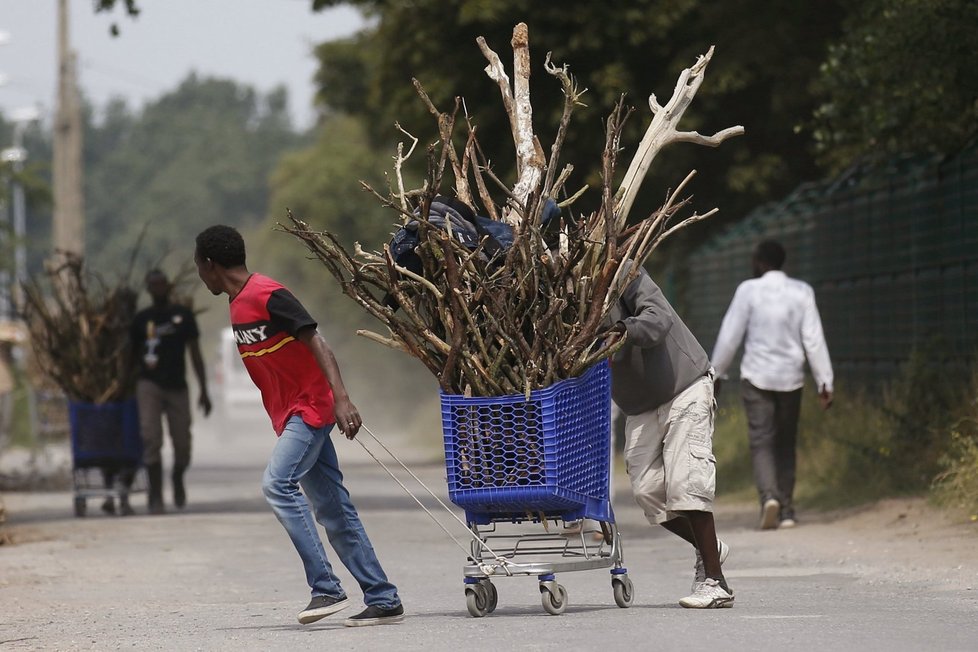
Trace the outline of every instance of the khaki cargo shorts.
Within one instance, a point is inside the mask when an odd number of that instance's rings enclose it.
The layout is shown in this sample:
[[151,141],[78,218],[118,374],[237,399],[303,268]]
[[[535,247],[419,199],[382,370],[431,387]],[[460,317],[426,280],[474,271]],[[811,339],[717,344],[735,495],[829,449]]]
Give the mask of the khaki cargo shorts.
[[712,512],[715,494],[716,466],[712,445],[716,407],[712,374],[702,377],[668,403],[645,413],[627,416],[625,428],[626,434],[625,456],[626,466],[636,500],[651,523],[659,524],[679,516],[676,512],[693,510]]

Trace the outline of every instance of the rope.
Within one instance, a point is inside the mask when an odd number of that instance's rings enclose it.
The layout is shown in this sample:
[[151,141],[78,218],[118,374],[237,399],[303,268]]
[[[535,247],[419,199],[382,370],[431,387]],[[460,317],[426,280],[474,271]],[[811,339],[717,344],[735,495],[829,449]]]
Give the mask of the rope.
[[[462,520],[410,469],[365,425],[361,425],[362,429],[394,460],[422,486],[429,495],[433,498],[463,527],[469,532],[470,537],[492,556],[499,565],[505,568],[509,561],[495,553],[481,537],[476,536]],[[454,534],[453,535],[386,465],[358,438],[354,439],[394,480],[421,508],[463,551],[467,557],[471,554]],[[480,563],[480,568],[488,575],[492,574],[492,567]]]

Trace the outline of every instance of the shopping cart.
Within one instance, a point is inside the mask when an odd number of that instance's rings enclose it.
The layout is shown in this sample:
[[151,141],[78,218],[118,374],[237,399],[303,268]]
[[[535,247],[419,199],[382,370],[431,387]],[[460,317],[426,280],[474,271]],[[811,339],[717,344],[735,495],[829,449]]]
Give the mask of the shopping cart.
[[142,464],[143,447],[139,427],[137,403],[134,399],[124,401],[98,404],[70,401],[68,407],[71,439],[74,500],[74,514],[79,517],[86,515],[86,498],[99,497],[119,497],[120,506],[128,503],[128,496],[138,490],[141,484],[135,482],[137,473]]
[[[611,455],[610,418],[610,376],[607,362],[599,363],[578,378],[565,380],[526,395],[480,398],[442,394],[441,401],[449,499],[463,510],[472,536],[469,564],[463,567],[466,602],[469,613],[478,618],[494,611],[498,600],[492,577],[537,575],[543,608],[553,616],[564,612],[568,603],[567,589],[556,581],[556,573],[610,567],[615,604],[624,609],[632,603],[633,586],[623,565],[622,543],[609,498],[609,474]],[[565,526],[586,519],[597,521],[600,529],[582,527],[570,534]],[[532,524],[534,531],[527,533],[525,524]]]

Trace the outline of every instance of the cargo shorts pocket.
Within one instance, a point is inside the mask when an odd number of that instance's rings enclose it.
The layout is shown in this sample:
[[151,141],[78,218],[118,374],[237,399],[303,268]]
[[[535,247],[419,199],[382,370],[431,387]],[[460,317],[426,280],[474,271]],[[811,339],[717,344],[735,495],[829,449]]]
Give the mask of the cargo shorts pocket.
[[690,494],[712,501],[715,497],[716,477],[716,459],[709,447],[693,444],[689,448],[689,479],[688,490]]

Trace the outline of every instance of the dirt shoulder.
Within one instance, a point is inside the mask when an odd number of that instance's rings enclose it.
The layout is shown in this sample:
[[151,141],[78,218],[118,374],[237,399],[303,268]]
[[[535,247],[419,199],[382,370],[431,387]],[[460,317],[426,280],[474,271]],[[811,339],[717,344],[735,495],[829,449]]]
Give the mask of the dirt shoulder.
[[780,541],[783,558],[800,567],[815,566],[823,570],[835,567],[841,572],[854,574],[867,581],[920,582],[939,590],[958,591],[978,591],[978,524],[935,507],[921,497],[887,499],[869,505],[843,510],[803,513],[799,526],[795,529],[762,532],[755,529],[756,509],[754,505],[719,502],[717,509],[718,531],[733,528],[742,530],[741,539],[766,543],[775,538]]

